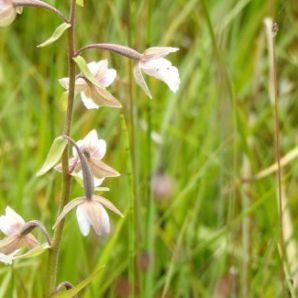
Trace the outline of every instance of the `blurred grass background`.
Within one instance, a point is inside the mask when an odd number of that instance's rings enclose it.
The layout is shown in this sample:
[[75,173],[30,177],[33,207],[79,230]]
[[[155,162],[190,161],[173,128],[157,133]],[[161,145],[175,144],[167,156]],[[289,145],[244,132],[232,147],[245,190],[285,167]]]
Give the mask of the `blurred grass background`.
[[[74,211],[67,217],[61,253],[58,281],[67,280],[75,284],[92,273],[97,266],[105,265],[104,269],[82,293],[82,297],[236,297],[287,297],[282,288],[280,253],[278,249],[279,225],[276,195],[277,186],[274,174],[248,184],[242,178],[251,177],[274,162],[273,126],[272,109],[268,94],[268,61],[263,18],[271,15],[279,25],[277,37],[278,83],[280,103],[281,151],[283,156],[297,145],[297,79],[298,51],[297,44],[298,6],[296,0],[225,0],[161,0],[120,0],[106,1],[88,0],[83,8],[78,8],[76,35],[77,48],[91,42],[111,42],[125,45],[130,44],[141,52],[146,48],[154,45],[179,47],[181,51],[168,57],[180,69],[181,87],[177,94],[172,94],[162,82],[147,77],[154,99],[150,102],[129,75],[130,64],[126,58],[96,50],[83,54],[87,61],[108,58],[110,65],[118,70],[118,80],[112,87],[113,94],[123,103],[123,111],[103,108],[96,111],[86,110],[78,98],[75,104],[72,138],[80,139],[95,127],[100,137],[107,140],[108,150],[104,161],[123,173],[119,179],[106,179],[104,186],[111,187],[111,192],[103,194],[128,215],[123,221],[111,213],[112,232],[108,237],[80,236]],[[67,75],[66,36],[51,46],[39,50],[36,46],[47,38],[61,22],[57,17],[42,9],[26,8],[11,26],[0,30],[0,205],[2,214],[6,205],[10,205],[26,219],[41,219],[50,231],[56,217],[61,188],[61,175],[53,171],[42,177],[35,176],[45,157],[54,138],[61,133],[65,103],[61,97],[63,91],[56,80]],[[13,267],[0,266],[0,297],[43,297],[47,257],[47,252],[40,257],[15,263]],[[298,168],[295,159],[284,170],[283,189],[287,202],[289,269],[287,288],[293,283],[294,293],[297,279],[297,184]],[[134,125],[135,139],[131,149],[134,153],[135,169],[133,177],[135,205],[131,210],[130,202],[134,199],[129,178],[130,163],[126,150],[127,137],[121,123],[121,114],[129,118],[128,104],[132,95],[134,104]],[[47,1],[67,13],[69,1]],[[72,199],[82,194],[82,188],[73,182]]]

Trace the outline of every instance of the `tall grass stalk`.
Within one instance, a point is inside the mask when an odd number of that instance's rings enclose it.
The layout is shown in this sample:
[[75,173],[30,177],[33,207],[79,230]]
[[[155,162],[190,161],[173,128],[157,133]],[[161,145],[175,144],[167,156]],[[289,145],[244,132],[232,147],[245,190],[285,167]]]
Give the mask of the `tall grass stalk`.
[[275,154],[275,158],[277,162],[278,168],[276,173],[277,189],[278,206],[279,218],[279,233],[280,235],[279,244],[281,255],[281,283],[284,295],[285,287],[285,274],[284,270],[287,266],[287,258],[285,241],[284,236],[284,218],[283,220],[285,203],[283,198],[282,187],[282,173],[280,161],[281,157],[280,148],[280,138],[279,115],[279,104],[277,86],[277,68],[276,61],[275,42],[275,38],[277,31],[277,24],[273,22],[271,18],[266,18],[265,21],[267,42],[268,46],[269,58],[268,56],[270,74],[269,75],[269,80],[268,84],[269,88],[269,94],[271,102],[274,108],[273,121],[274,119],[274,136]]

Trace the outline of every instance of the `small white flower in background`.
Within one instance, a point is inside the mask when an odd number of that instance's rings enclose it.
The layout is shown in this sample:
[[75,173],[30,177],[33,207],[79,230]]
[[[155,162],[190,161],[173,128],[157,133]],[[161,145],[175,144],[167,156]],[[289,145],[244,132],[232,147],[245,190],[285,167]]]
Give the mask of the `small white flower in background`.
[[18,7],[15,7],[12,0],[0,0],[0,27],[4,27],[9,25],[15,20],[17,13],[21,13],[22,12],[22,8]]
[[[108,92],[105,88],[111,85],[114,81],[117,75],[116,70],[112,68],[108,68],[108,60],[99,60],[101,61],[88,63],[88,67],[91,73],[103,88],[96,86],[83,77],[77,77],[75,84],[75,92],[80,94],[81,99],[83,103],[87,109],[97,109],[101,106],[106,106],[116,108],[121,108],[121,103]],[[69,78],[63,78],[58,81],[64,89],[69,90]]]
[[171,91],[175,93],[179,89],[180,81],[179,73],[177,68],[168,60],[164,58],[166,56],[171,53],[175,52],[179,50],[178,48],[168,47],[150,47],[143,53],[141,58],[138,63],[134,69],[134,76],[138,85],[141,87],[148,97],[153,98],[143,76],[142,71],[146,74],[154,77],[166,83]]
[[7,255],[11,254],[19,248],[24,246],[30,249],[36,247],[39,243],[37,239],[30,233],[24,235],[20,235],[22,229],[25,224],[24,219],[11,208],[8,205],[5,210],[5,215],[0,216],[0,229],[7,237],[1,240],[0,241],[0,252]]
[[[117,171],[100,160],[105,156],[106,150],[106,142],[102,139],[98,139],[98,136],[96,130],[92,130],[82,139],[76,142],[82,152],[86,158],[91,171],[94,177],[94,185],[97,186],[101,185],[105,177],[116,177],[121,175]],[[76,174],[82,178],[82,172],[81,163],[75,148],[73,148],[73,157],[69,161],[69,171]],[[61,171],[62,169],[61,165],[56,166],[56,170]]]
[[123,217],[122,213],[108,200],[102,197],[98,196],[94,196],[90,199],[86,199],[85,197],[78,198],[73,200],[64,207],[61,213],[58,217],[53,227],[54,230],[58,224],[73,208],[77,207],[76,213],[77,217],[78,224],[82,235],[87,236],[90,231],[90,227],[92,227],[95,233],[98,235],[108,234],[110,231],[110,223],[108,214],[104,207],[109,209],[120,216]]

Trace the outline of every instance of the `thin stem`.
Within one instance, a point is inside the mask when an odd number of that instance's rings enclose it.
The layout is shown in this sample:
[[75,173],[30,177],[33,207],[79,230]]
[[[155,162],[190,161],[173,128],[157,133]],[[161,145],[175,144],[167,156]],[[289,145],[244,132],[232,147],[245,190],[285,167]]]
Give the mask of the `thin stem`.
[[[73,59],[75,51],[75,36],[74,32],[75,26],[76,0],[72,0],[71,3],[70,18],[70,22],[71,26],[68,32],[68,73],[69,79],[68,102],[65,118],[63,130],[63,134],[68,135],[70,134],[72,120],[73,104],[75,92],[75,87],[76,67],[75,63]],[[55,288],[57,272],[59,252],[63,231],[64,225],[64,219],[57,226],[54,235],[51,248],[49,251],[48,268],[47,291],[47,296],[51,295]],[[68,162],[68,145],[63,154],[62,160],[63,176],[63,185],[62,194],[59,206],[59,213],[60,213],[69,200],[70,191],[71,183],[71,176],[68,172],[69,167]]]
[[94,49],[98,48],[99,49],[111,51],[126,57],[130,58],[134,60],[140,60],[142,56],[142,54],[131,48],[124,46],[115,44],[107,43],[99,43],[95,44],[90,44],[83,47],[76,52],[75,56],[81,55],[80,54],[84,51],[85,51],[89,49]]
[[280,229],[280,238],[281,260],[282,265],[281,268],[282,288],[284,289],[284,282],[285,278],[284,267],[287,263],[287,258],[285,242],[284,238],[283,215],[284,209],[284,205],[282,193],[282,180],[281,165],[280,158],[281,160],[280,147],[280,139],[279,116],[279,105],[277,87],[277,76],[276,63],[275,42],[275,38],[276,29],[275,25],[270,18],[265,19],[265,23],[267,31],[267,36],[269,56],[270,75],[269,82],[269,91],[271,102],[274,107],[274,136],[275,152],[275,156],[277,163],[278,168],[276,176],[277,181],[278,185],[278,204]]
[[15,7],[18,7],[31,6],[44,8],[52,11],[62,19],[65,23],[69,23],[69,21],[60,10],[56,8],[49,4],[42,1],[36,0],[13,0],[13,3]]

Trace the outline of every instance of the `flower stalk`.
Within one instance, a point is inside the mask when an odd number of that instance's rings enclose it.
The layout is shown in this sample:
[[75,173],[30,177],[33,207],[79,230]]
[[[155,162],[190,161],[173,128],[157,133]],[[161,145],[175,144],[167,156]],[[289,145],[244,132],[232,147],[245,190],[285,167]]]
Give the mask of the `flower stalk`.
[[[75,52],[75,32],[74,34],[75,26],[76,2],[77,1],[73,0],[71,1],[70,18],[70,26],[68,33],[68,71],[69,83],[68,98],[67,109],[65,117],[63,130],[63,134],[68,135],[70,134],[72,119],[73,108],[73,104],[75,93],[76,65],[73,59]],[[47,296],[51,295],[55,288],[59,253],[60,246],[62,238],[64,227],[64,219],[58,225],[55,231],[52,243],[52,246],[49,251],[48,267],[47,286]],[[71,176],[68,172],[69,167],[68,160],[68,145],[64,152],[62,158],[63,184],[62,194],[59,206],[59,214],[69,200],[71,183]]]
[[60,10],[56,8],[49,4],[39,0],[13,0],[13,4],[16,8],[17,7],[31,6],[44,8],[53,12],[62,19],[65,23],[69,23],[69,21]]
[[108,43],[97,43],[95,44],[90,44],[83,47],[76,52],[75,56],[77,56],[81,54],[83,52],[89,49],[99,49],[111,51],[134,60],[140,60],[142,56],[142,54],[133,49],[132,48],[116,44]]

